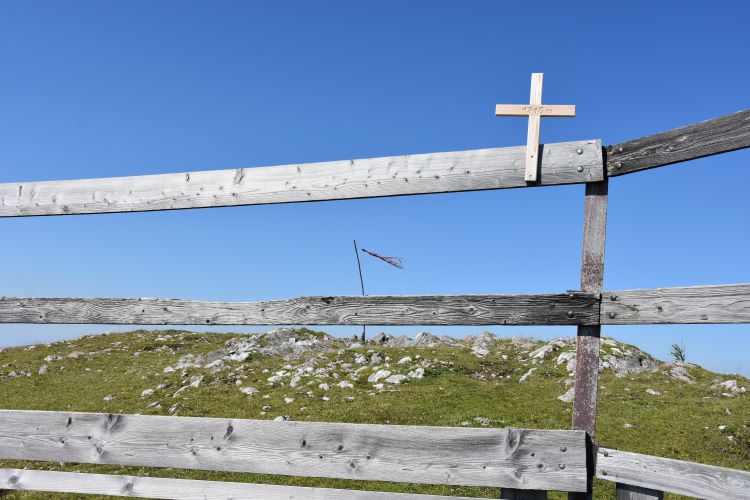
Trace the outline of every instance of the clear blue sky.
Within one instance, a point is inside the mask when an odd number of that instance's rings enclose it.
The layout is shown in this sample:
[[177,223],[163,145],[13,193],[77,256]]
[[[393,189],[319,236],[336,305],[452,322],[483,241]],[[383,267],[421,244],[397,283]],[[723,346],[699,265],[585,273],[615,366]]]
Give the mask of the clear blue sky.
[[[530,72],[545,72],[544,102],[578,105],[576,119],[543,119],[543,142],[601,138],[606,145],[747,108],[750,103],[748,2],[637,2],[619,3],[515,2],[200,2],[178,1],[65,2],[7,1],[0,6],[0,97],[0,182],[84,178],[256,166],[525,144],[525,119],[493,117],[494,104],[527,101]],[[366,248],[406,258],[407,270],[399,271],[365,257],[366,290],[372,294],[556,292],[578,288],[583,198],[583,185],[474,193],[153,213],[2,219],[0,296],[144,296],[227,301],[285,298],[309,294],[358,294],[359,288],[351,241],[356,237]],[[615,179],[611,182],[605,287],[611,289],[748,282],[750,151],[741,151]],[[750,373],[750,326],[606,327],[605,333],[667,358],[670,343],[684,341],[689,359],[719,371]],[[2,325],[0,345],[14,345],[102,331],[106,326]],[[495,328],[493,332],[548,337],[574,334],[573,327]],[[464,335],[478,328],[432,328],[432,332]],[[418,328],[386,328],[388,332],[414,334]],[[355,327],[328,330],[345,336],[357,332]]]

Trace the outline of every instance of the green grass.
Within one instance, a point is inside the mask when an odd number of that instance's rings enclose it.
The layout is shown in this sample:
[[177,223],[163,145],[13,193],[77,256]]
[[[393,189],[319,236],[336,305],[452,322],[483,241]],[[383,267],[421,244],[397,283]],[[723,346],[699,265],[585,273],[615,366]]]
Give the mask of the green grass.
[[[457,347],[415,348],[384,348],[370,345],[354,350],[344,349],[343,341],[329,352],[315,353],[317,367],[335,361],[351,363],[355,355],[373,350],[391,358],[391,371],[396,369],[395,360],[408,356],[430,360],[423,379],[410,380],[377,393],[366,380],[372,368],[366,368],[352,390],[337,388],[329,376],[330,390],[325,392],[304,378],[299,387],[267,383],[267,378],[287,364],[297,367],[304,361],[254,354],[215,373],[202,368],[164,373],[165,366],[174,366],[182,356],[203,354],[223,348],[236,334],[202,334],[178,331],[137,331],[128,333],[93,336],[54,344],[4,349],[0,354],[0,383],[3,408],[68,411],[169,414],[173,404],[179,404],[176,415],[260,419],[286,415],[295,420],[453,426],[479,426],[478,418],[487,419],[492,427],[570,428],[571,404],[556,399],[566,391],[565,381],[569,376],[564,364],[555,363],[556,353],[547,356],[525,384],[517,381],[530,367],[526,350],[508,341],[499,343],[481,360],[468,349]],[[600,377],[597,443],[623,450],[750,470],[750,406],[745,394],[727,398],[712,386],[718,376],[699,367],[689,369],[695,385],[672,379],[666,369],[619,378],[605,370]],[[252,482],[491,497],[498,497],[498,489],[404,484],[130,467],[0,461],[0,466]],[[200,386],[171,397],[185,380],[198,373],[205,375]],[[17,492],[7,498],[78,498],[73,495]],[[612,483],[596,482],[596,496],[613,497]],[[238,390],[237,379],[244,386],[254,386],[262,392],[249,397]],[[142,390],[166,385],[150,397],[141,398]],[[323,335],[309,330],[299,332],[300,336],[313,335],[322,340]],[[647,387],[662,392],[662,397],[646,394]],[[30,372],[32,376],[8,377],[13,372]],[[749,386],[747,379],[733,376],[740,385]],[[47,364],[48,372],[38,376],[40,366]],[[345,371],[335,367],[332,371],[345,378]],[[147,407],[156,400],[162,404],[158,409]],[[44,361],[47,356],[59,356],[60,360]],[[294,397],[294,403],[285,404],[284,397]],[[550,498],[566,498],[561,494],[552,494]]]

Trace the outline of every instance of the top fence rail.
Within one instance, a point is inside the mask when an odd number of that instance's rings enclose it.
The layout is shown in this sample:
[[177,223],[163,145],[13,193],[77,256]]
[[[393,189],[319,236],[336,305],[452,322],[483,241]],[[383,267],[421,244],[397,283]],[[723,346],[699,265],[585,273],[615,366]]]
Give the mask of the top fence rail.
[[739,149],[750,147],[750,109],[732,114],[606,147],[606,161],[599,139],[541,145],[538,181],[529,183],[524,180],[525,150],[524,146],[276,166],[123,177],[0,184],[0,217],[86,214],[169,210],[382,197],[598,182],[609,176],[616,176]]
[[664,132],[632,140],[607,147],[607,176],[616,176],[727,152],[750,147],[750,109],[731,114]]
[[[169,174],[92,179],[0,184],[0,217],[131,212],[349,199],[524,187],[525,146],[328,162]],[[600,140],[583,141],[540,145],[541,156],[539,181],[533,185],[549,185],[594,182],[604,178],[602,149]]]

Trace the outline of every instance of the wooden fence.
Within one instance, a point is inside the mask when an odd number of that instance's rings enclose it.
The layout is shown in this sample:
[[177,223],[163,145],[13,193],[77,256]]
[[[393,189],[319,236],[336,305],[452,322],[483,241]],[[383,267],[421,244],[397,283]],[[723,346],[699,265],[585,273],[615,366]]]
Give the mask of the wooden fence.
[[[100,179],[0,184],[0,217],[110,213],[346,199],[585,183],[583,250],[579,290],[533,295],[364,296],[317,296],[262,302],[206,302],[145,298],[0,298],[0,323],[255,325],[297,324],[320,325],[578,325],[573,430],[483,429],[267,421],[207,418],[0,410],[0,459],[13,459],[161,467],[432,484],[501,487],[503,498],[545,499],[547,490],[568,491],[571,498],[591,498],[593,477],[617,482],[617,499],[661,498],[664,491],[705,498],[750,498],[750,472],[722,468],[596,447],[595,442],[600,326],[613,324],[750,323],[750,288],[749,284],[609,291],[602,291],[609,178],[750,146],[750,110],[604,148],[598,140],[541,145],[537,183],[524,182],[525,148],[518,147],[256,168]],[[444,499],[456,497],[32,470],[0,469],[0,488],[155,498],[236,499],[326,498],[341,499]]]

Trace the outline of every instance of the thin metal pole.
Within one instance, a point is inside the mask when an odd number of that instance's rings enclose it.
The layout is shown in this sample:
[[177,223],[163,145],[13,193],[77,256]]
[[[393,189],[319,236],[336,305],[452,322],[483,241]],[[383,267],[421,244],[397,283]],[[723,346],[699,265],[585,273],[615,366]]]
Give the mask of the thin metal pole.
[[[361,292],[362,296],[365,296],[365,292],[362,272],[358,248],[356,240],[353,240],[354,246],[357,263],[358,269],[361,288]],[[364,343],[366,339],[366,327],[364,324],[362,328],[361,341]]]

